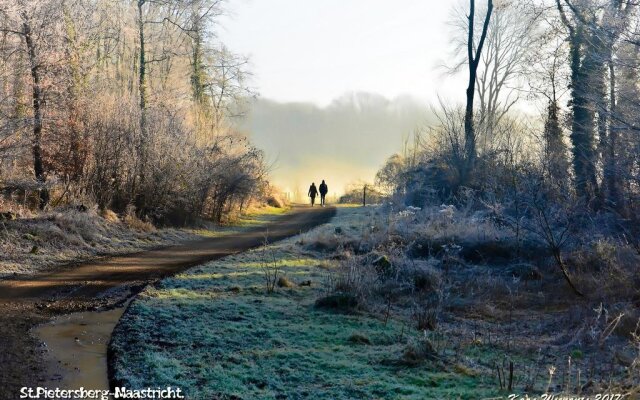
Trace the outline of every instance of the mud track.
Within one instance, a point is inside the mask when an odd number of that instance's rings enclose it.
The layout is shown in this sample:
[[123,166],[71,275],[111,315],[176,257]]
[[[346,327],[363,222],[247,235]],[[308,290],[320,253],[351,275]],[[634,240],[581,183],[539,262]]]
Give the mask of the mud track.
[[46,351],[32,333],[32,328],[55,318],[72,312],[110,309],[126,302],[148,284],[205,262],[260,246],[267,237],[270,243],[287,238],[329,221],[335,214],[335,208],[322,208],[294,207],[291,211],[273,222],[236,234],[215,238],[207,238],[178,245],[129,255],[102,259],[83,264],[69,265],[44,273],[0,281],[0,399],[10,399],[19,398],[19,389],[24,386],[39,386],[52,383],[51,371],[45,364],[43,355]]

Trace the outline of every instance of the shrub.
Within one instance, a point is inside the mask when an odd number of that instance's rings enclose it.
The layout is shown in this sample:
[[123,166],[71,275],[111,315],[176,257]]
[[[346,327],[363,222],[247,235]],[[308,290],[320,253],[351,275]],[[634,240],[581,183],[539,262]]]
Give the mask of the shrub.
[[416,324],[416,329],[420,331],[433,331],[437,329],[439,314],[440,314],[442,301],[440,293],[433,292],[426,295],[419,296],[414,302],[412,316]]
[[413,281],[413,286],[415,291],[424,293],[425,292],[436,292],[441,290],[442,282],[442,273],[427,263],[421,263],[416,265],[414,269],[411,273]]
[[95,211],[81,212],[72,209],[53,214],[53,221],[62,231],[77,235],[85,240],[91,241],[96,240],[98,234],[104,233],[104,229],[99,224]]
[[294,285],[290,280],[283,276],[280,276],[277,281],[277,286],[283,288],[290,288],[294,286]]
[[424,336],[420,338],[411,340],[407,344],[402,355],[402,361],[405,365],[412,366],[417,366],[428,360],[433,360],[437,359],[437,354],[430,340]]
[[356,331],[349,336],[348,341],[355,344],[367,345],[371,345],[371,340],[365,335]]
[[142,232],[151,232],[155,230],[155,228],[153,224],[147,221],[143,221],[134,214],[128,213],[124,217],[123,221],[127,227],[134,230]]
[[541,280],[543,277],[542,273],[534,265],[526,263],[519,263],[513,265],[509,267],[508,272],[513,277],[520,279],[524,281],[530,281]]
[[284,207],[284,203],[280,198],[275,195],[271,195],[267,197],[266,202],[267,205],[276,208],[282,208]]
[[274,249],[270,247],[267,239],[266,238],[261,249],[261,254],[260,267],[262,270],[264,278],[264,282],[267,293],[274,293],[276,286],[281,287],[281,285],[290,285],[285,287],[291,287],[292,285],[285,277],[280,276],[281,270],[281,265]]
[[359,249],[358,241],[346,235],[333,233],[325,231],[320,231],[320,232],[310,235],[304,240],[300,242],[305,248],[311,251],[326,253],[335,253],[341,250],[348,250],[355,251]]
[[119,222],[119,218],[117,214],[111,210],[107,209],[101,209],[99,213],[101,217],[105,219],[107,221],[113,223]]
[[351,312],[357,309],[359,305],[359,301],[357,297],[352,294],[348,293],[344,293],[338,292],[320,298],[315,302],[315,306],[318,308],[334,310],[334,311]]

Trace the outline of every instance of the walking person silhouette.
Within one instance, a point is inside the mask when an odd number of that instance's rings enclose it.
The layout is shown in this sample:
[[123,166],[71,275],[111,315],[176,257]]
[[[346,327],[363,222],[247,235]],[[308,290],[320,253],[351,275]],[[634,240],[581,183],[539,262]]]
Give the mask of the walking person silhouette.
[[322,182],[319,187],[319,190],[321,198],[321,204],[323,208],[325,205],[325,199],[328,192],[328,187],[324,180],[322,180]]
[[315,183],[312,183],[309,189],[308,194],[308,195],[311,199],[311,206],[313,207],[315,203],[315,199],[318,194],[318,191],[315,185]]

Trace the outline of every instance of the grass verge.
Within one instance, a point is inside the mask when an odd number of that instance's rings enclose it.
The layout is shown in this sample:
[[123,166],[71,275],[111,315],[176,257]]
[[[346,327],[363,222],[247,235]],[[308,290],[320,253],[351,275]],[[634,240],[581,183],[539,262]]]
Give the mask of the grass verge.
[[[146,290],[131,304],[115,330],[110,346],[112,383],[137,388],[169,385],[182,387],[191,399],[231,398],[254,399],[314,398],[319,399],[352,399],[369,398],[402,399],[454,398],[473,399],[491,396],[494,386],[484,376],[437,359],[406,361],[407,349],[416,347],[423,338],[400,320],[390,319],[385,323],[382,319],[358,312],[343,313],[316,308],[315,301],[324,294],[324,281],[336,262],[320,259],[318,255],[297,244],[302,238],[298,237],[276,244],[197,267]],[[317,228],[317,232],[329,234],[338,228],[355,230],[366,221],[368,209],[341,208],[332,223]],[[275,270],[290,283],[269,293],[266,289],[267,272]]]
[[176,244],[205,237],[218,237],[238,233],[273,221],[290,209],[265,206],[250,211],[225,225],[210,225],[202,229],[180,228],[154,228],[150,223],[141,221],[130,215],[120,217],[111,212],[100,213],[92,209],[81,211],[69,207],[42,214],[8,220],[0,220],[0,278],[16,275],[31,274],[57,266],[91,260],[98,257],[128,254],[143,250]]

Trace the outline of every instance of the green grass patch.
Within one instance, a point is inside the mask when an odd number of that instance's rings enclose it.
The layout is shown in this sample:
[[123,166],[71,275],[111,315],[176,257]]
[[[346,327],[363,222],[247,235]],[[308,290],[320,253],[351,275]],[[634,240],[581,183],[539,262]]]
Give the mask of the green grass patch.
[[[313,303],[322,295],[326,271],[317,267],[321,261],[301,254],[295,238],[269,247],[268,256],[275,256],[282,274],[292,283],[291,287],[280,287],[272,294],[266,293],[261,265],[266,253],[259,249],[197,267],[181,275],[163,280],[160,284],[143,292],[130,306],[117,327],[111,343],[116,381],[132,388],[164,386],[169,385],[182,387],[191,399],[231,398],[254,399],[424,399],[451,398],[472,399],[491,396],[495,386],[488,378],[466,373],[442,362],[427,361],[413,368],[388,361],[401,360],[408,338],[407,330],[400,321],[390,320],[386,325],[382,320],[361,314],[340,314],[316,308]],[[354,211],[345,208],[339,211],[336,223],[341,223],[340,216]],[[318,229],[334,230],[333,224]],[[299,285],[310,280],[311,286]]]
[[251,228],[257,227],[274,221],[282,215],[290,211],[290,207],[279,208],[268,206],[256,208],[246,213],[242,214],[233,220],[223,225],[217,226],[213,229],[187,229],[188,232],[199,236],[211,238],[221,237],[239,233]]
[[250,211],[238,217],[236,220],[232,221],[230,225],[241,226],[251,226],[260,225],[272,221],[279,216],[289,211],[289,207],[278,208],[270,206],[264,206]]

